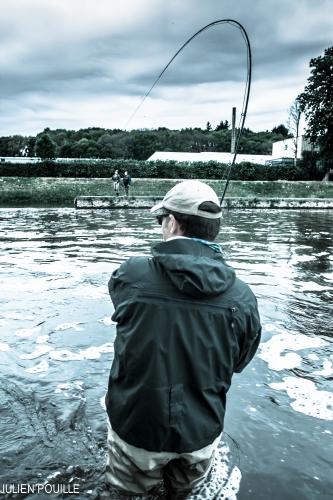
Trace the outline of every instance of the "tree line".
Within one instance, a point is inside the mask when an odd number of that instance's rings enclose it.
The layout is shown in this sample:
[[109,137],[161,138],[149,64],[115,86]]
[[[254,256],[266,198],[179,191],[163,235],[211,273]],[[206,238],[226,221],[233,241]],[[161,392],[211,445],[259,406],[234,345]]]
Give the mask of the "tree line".
[[[90,127],[76,131],[61,129],[52,130],[48,127],[34,137],[28,137],[17,135],[6,137],[0,137],[0,156],[14,156],[39,157],[43,159],[66,158],[113,159],[123,159],[146,160],[156,151],[193,152],[229,152],[231,145],[231,130],[227,120],[220,122],[214,130],[208,121],[205,129],[197,128],[187,128],[179,130],[171,130],[165,127],[160,127],[156,129],[143,129],[128,131],[117,129],[108,129],[97,127]],[[281,124],[270,131],[254,132],[248,128],[244,129],[240,152],[246,154],[270,155],[272,151],[272,143],[290,136],[287,128]]]
[[[147,160],[155,151],[194,152],[229,152],[231,144],[231,132],[228,120],[222,121],[214,129],[208,120],[205,130],[197,127],[174,130],[163,127],[156,129],[142,129],[129,131],[91,127],[76,131],[61,129],[51,130],[47,128],[35,136],[27,137],[19,135],[0,137],[0,156],[37,156],[43,159],[68,158],[79,158],[119,160]],[[298,95],[290,109],[287,127],[281,123],[270,131],[254,132],[248,128],[244,130],[239,152],[245,154],[271,155],[272,151],[272,143],[290,137],[294,137],[295,153],[295,166],[297,162],[297,140],[299,133],[300,116],[303,112],[308,123],[305,134],[316,147],[318,151],[308,156],[308,162],[323,171],[328,171],[333,168],[333,47],[324,50],[324,55],[310,60],[311,75],[308,79],[308,84],[302,93]]]

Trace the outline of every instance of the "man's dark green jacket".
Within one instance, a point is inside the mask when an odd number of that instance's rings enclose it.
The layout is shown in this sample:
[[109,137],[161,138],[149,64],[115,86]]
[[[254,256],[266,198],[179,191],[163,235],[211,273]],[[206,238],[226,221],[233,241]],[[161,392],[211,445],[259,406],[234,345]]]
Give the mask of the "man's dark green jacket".
[[109,289],[115,309],[112,319],[118,323],[114,358],[110,374],[106,405],[112,428],[128,444],[151,451],[191,452],[211,444],[222,431],[226,404],[226,394],[230,386],[232,374],[243,370],[255,354],[260,340],[261,328],[256,299],[249,287],[235,276],[235,271],[224,262],[222,255],[206,245],[190,239],[179,238],[158,244],[152,248],[153,258],[131,258],[125,262],[113,273],[109,283]]

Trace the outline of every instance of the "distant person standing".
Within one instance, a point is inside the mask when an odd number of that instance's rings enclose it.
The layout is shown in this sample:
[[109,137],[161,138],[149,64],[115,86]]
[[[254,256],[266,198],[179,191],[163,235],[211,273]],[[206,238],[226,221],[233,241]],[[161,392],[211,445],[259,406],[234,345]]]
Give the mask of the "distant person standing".
[[128,196],[131,183],[131,178],[127,171],[125,171],[123,179],[123,184],[125,188],[126,196]]
[[121,177],[120,176],[117,169],[115,171],[112,177],[113,185],[116,195],[117,196],[119,196],[119,185]]

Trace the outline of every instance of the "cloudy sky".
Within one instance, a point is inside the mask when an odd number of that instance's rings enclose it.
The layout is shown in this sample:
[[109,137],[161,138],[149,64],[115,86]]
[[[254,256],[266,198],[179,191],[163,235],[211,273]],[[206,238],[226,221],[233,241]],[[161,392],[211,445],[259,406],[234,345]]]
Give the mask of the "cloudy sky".
[[[253,58],[252,86],[246,126],[256,131],[269,129],[287,121],[288,109],[296,97],[304,88],[310,75],[309,60],[323,54],[325,48],[332,46],[333,20],[333,0],[198,0],[0,0],[0,58],[1,62],[0,87],[0,136],[17,134],[34,135],[47,127],[73,129],[95,126],[124,129],[128,121],[161,71],[181,46],[195,33],[206,25],[220,19],[234,19],[243,25],[249,36]],[[204,128],[208,120],[214,127],[222,120],[231,120],[231,108],[236,105],[239,119],[246,78],[246,46],[239,30],[225,23],[205,31],[186,47],[170,66],[128,125],[128,129],[166,127],[175,129],[198,126]]]

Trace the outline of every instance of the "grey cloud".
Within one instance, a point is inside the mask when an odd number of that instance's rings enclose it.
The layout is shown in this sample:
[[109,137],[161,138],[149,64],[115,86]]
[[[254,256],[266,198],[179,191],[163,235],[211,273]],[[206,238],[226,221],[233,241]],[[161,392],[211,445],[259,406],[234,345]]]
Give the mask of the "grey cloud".
[[[253,83],[264,80],[271,92],[284,81],[290,85],[290,76],[295,74],[295,95],[305,83],[309,73],[306,69],[310,58],[318,55],[331,44],[332,21],[330,20],[331,2],[322,0],[319,9],[309,0],[291,2],[287,0],[259,0],[250,3],[246,0],[212,0],[205,2],[198,0],[136,0],[134,11],[132,1],[124,0],[119,6],[114,2],[95,0],[94,5],[74,0],[70,2],[50,0],[46,3],[40,0],[16,0],[7,6],[0,21],[2,112],[0,117],[1,135],[6,135],[7,113],[14,108],[17,122],[25,118],[19,113],[22,106],[42,114],[46,95],[50,97],[49,107],[50,127],[54,116],[67,99],[69,107],[74,98],[88,104],[101,95],[116,103],[117,99],[128,98],[130,108],[133,98],[142,98],[170,59],[186,40],[206,24],[220,18],[234,18],[243,24],[249,35],[253,53]],[[246,47],[239,31],[231,26],[218,26],[206,31],[187,46],[162,77],[151,98],[163,97],[163,91],[177,87],[192,88],[199,84],[221,82],[244,82],[246,75]],[[20,16],[12,6],[14,2],[21,7]],[[291,103],[280,103],[283,112]]]

